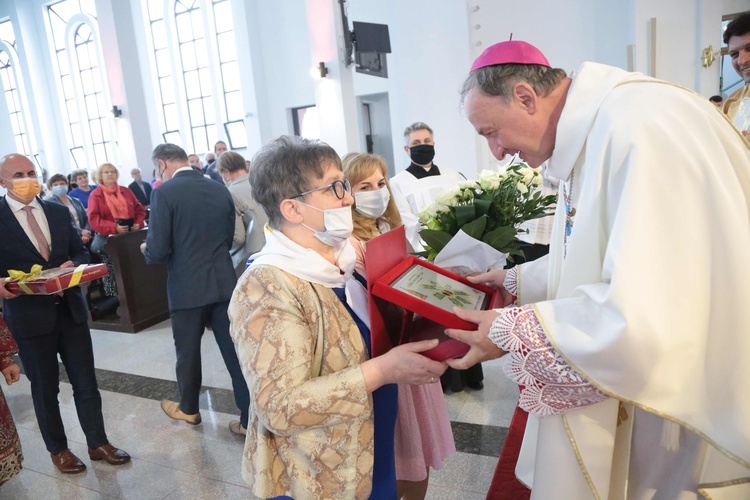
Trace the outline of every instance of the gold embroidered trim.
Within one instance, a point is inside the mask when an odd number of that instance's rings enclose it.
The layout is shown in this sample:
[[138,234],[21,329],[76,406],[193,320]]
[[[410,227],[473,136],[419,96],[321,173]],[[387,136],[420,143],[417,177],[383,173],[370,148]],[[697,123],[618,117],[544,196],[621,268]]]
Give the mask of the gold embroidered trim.
[[569,426],[565,415],[561,415],[566,432],[571,443],[579,466],[596,500],[600,500],[600,497],[588,471],[581,455],[574,436]]
[[613,398],[623,402],[631,404],[645,411],[675,423],[695,433],[729,458],[746,468],[750,469],[750,462],[743,459],[717,443],[699,430],[688,424],[674,417],[650,407],[624,397],[617,394],[595,382],[587,373],[569,359],[561,350],[551,335],[549,335],[550,329],[547,327],[543,317],[535,304],[530,304],[539,322],[545,332],[545,336],[558,354],[563,358],[565,362],[597,389],[603,393]]
[[741,478],[713,483],[702,483],[697,486],[697,491],[708,500],[712,498],[709,493],[704,489],[708,489],[721,488],[731,486],[739,484],[743,484],[750,483],[750,476],[745,478]]

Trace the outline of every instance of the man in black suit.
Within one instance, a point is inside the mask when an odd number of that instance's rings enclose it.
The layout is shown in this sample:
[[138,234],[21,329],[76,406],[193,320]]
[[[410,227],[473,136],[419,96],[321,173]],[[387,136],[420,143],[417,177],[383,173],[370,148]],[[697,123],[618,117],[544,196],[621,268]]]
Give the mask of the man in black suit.
[[33,403],[41,434],[55,466],[63,473],[78,473],[86,469],[85,465],[69,450],[58,402],[59,383],[58,354],[62,360],[73,388],[75,404],[81,427],[87,439],[89,457],[93,460],[105,460],[115,466],[131,460],[127,453],[112,446],[105,433],[101,400],[95,375],[92,342],[87,320],[87,309],[81,289],[77,286],[55,295],[16,295],[5,288],[9,269],[28,272],[36,263],[45,268],[70,267],[89,262],[89,254],[83,244],[66,207],[37,198],[40,188],[34,164],[21,154],[11,154],[0,158],[0,183],[8,192],[0,201],[0,277],[0,296],[3,300],[4,318],[19,347],[19,353],[26,375],[30,381]]
[[191,168],[185,150],[173,144],[161,144],[154,149],[152,160],[165,182],[152,192],[150,221],[147,239],[141,248],[148,262],[168,261],[168,280],[167,289],[177,361],[176,372],[180,395],[179,402],[164,400],[161,408],[170,417],[196,425],[202,421],[199,411],[199,393],[201,385],[201,363],[200,342],[206,326],[210,325],[232,380],[235,400],[241,414],[241,420],[230,422],[230,429],[237,434],[245,434],[249,408],[249,394],[229,332],[228,305],[236,283],[236,276],[229,253],[233,241],[235,212],[232,198],[226,188],[205,178],[202,173]]
[[134,180],[128,187],[134,194],[138,200],[144,207],[148,209],[150,204],[150,199],[152,188],[150,184],[142,180],[141,171],[138,167],[131,169],[131,175]]

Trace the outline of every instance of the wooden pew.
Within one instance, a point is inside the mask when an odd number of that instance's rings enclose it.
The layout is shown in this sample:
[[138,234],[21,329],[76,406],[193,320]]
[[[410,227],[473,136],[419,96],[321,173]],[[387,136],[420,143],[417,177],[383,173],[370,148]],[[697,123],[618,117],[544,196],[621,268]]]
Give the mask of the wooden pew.
[[147,230],[142,229],[133,232],[109,236],[103,250],[110,256],[114,266],[120,304],[115,315],[99,318],[95,321],[90,318],[89,324],[91,328],[106,330],[135,333],[169,318],[167,294],[167,263],[147,264],[139,246],[146,240]]

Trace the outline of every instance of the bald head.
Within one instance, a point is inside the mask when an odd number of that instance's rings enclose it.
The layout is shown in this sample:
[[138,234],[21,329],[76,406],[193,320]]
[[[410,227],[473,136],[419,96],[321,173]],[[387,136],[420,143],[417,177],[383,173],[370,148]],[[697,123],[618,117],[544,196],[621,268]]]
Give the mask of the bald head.
[[0,158],[0,176],[10,179],[14,178],[6,173],[6,168],[10,169],[11,168],[18,165],[23,165],[35,171],[33,163],[24,155],[17,153],[11,153]]
[[35,187],[27,192],[18,190],[14,191],[14,180],[31,179],[37,182],[37,172],[34,165],[26,156],[17,153],[13,153],[0,158],[0,186],[5,188],[8,194],[12,198],[25,204],[29,203],[39,193]]
[[[11,153],[0,158],[0,176],[4,177],[8,180],[26,177],[36,177],[36,168],[34,168],[34,164],[25,156],[19,153]],[[23,172],[27,174],[33,172],[33,175],[13,175],[18,172]]]

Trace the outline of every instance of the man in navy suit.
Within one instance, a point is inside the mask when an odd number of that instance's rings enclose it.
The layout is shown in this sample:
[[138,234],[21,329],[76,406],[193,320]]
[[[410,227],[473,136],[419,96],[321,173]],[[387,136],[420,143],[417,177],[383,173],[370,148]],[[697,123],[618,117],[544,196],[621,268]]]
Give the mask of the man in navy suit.
[[7,191],[7,195],[0,199],[0,274],[0,296],[3,300],[4,318],[19,347],[19,353],[26,375],[29,379],[35,412],[42,436],[54,464],[62,473],[78,473],[86,469],[85,464],[69,450],[58,402],[59,382],[58,353],[62,360],[73,388],[75,404],[81,427],[86,437],[91,460],[104,460],[113,465],[123,464],[131,459],[127,453],[112,446],[105,433],[101,400],[95,375],[92,342],[87,320],[87,309],[81,289],[77,286],[55,295],[16,295],[5,288],[9,270],[29,271],[33,265],[40,264],[44,269],[75,266],[89,262],[89,253],[83,245],[67,207],[36,198],[41,189],[34,164],[22,154],[11,154],[0,158],[0,183]]
[[241,414],[241,420],[230,422],[230,429],[237,434],[245,434],[249,409],[249,394],[229,332],[228,305],[236,283],[236,276],[229,252],[233,241],[235,212],[231,196],[225,187],[204,177],[202,173],[191,168],[185,150],[173,144],[162,144],[155,148],[151,158],[165,182],[157,189],[152,191],[150,220],[147,239],[141,248],[148,262],[168,261],[168,278],[167,289],[177,361],[176,373],[180,394],[179,402],[166,400],[162,402],[162,410],[170,417],[196,425],[202,421],[199,411],[199,393],[201,385],[201,361],[200,342],[206,326],[210,326],[232,380],[235,400]]

